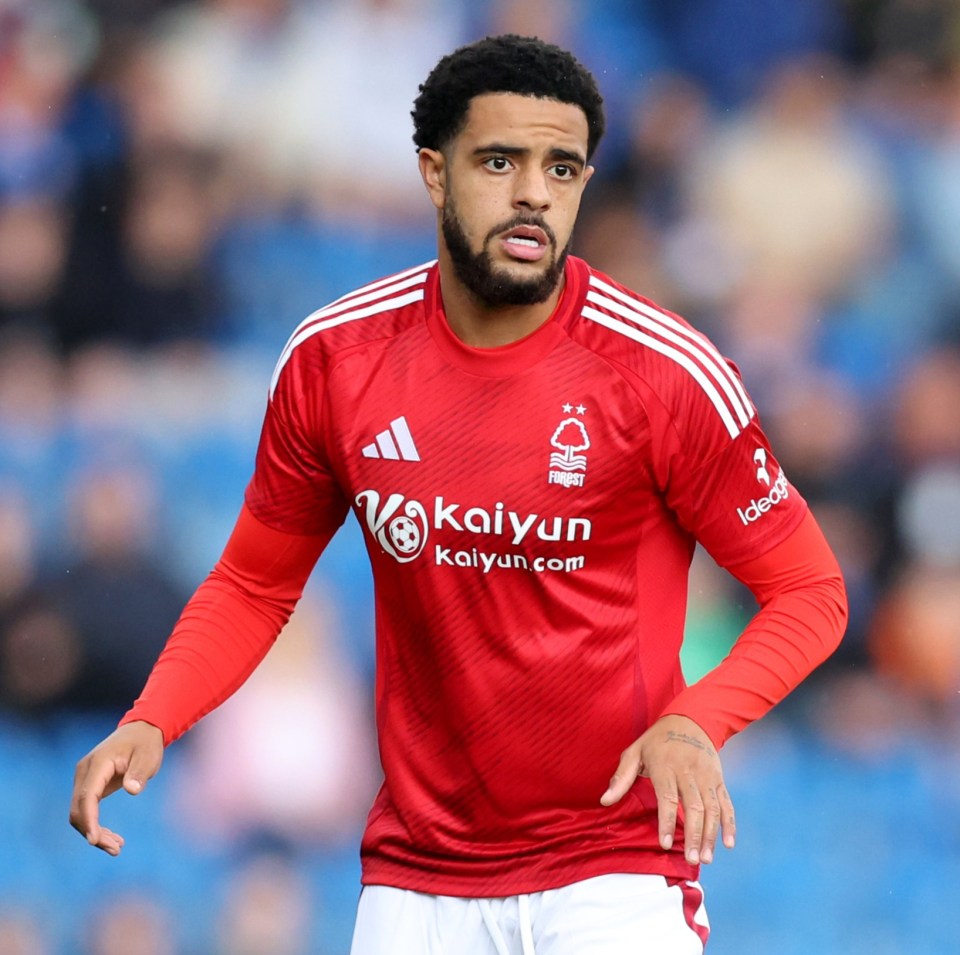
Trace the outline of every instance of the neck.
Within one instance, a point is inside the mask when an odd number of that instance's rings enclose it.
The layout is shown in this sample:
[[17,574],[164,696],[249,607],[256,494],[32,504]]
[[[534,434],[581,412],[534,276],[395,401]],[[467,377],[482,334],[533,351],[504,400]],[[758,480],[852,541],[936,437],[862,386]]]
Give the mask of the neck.
[[439,252],[440,293],[448,324],[456,336],[466,345],[477,348],[493,348],[511,344],[529,335],[546,322],[554,312],[563,290],[566,278],[562,276],[556,288],[544,302],[531,305],[492,307],[480,302],[457,278],[451,259],[442,246]]

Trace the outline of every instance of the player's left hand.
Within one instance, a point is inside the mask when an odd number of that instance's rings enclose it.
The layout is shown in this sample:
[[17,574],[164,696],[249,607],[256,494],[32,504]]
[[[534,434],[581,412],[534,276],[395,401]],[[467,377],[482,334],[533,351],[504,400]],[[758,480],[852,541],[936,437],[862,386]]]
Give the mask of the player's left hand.
[[723,845],[732,849],[735,842],[735,819],[732,801],[724,783],[719,755],[706,733],[691,719],[677,715],[668,715],[659,719],[637,740],[622,753],[619,765],[600,801],[603,806],[613,805],[625,795],[639,776],[650,777],[658,800],[659,838],[661,847],[667,851],[672,847],[679,811],[682,805],[685,840],[685,859],[692,864],[711,863],[718,834],[722,831]]

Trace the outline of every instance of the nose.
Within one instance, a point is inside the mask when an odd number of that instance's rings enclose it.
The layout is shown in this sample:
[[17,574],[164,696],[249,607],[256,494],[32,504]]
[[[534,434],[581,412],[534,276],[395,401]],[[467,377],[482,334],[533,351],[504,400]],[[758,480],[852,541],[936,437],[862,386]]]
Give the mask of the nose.
[[543,170],[536,168],[525,168],[517,178],[513,202],[514,208],[540,212],[544,211],[551,206],[551,196],[547,177]]

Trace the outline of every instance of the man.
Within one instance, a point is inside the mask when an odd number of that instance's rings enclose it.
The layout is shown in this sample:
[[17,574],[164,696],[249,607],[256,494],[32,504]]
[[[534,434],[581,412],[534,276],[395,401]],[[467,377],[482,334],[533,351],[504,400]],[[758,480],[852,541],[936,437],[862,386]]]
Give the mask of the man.
[[[352,953],[512,953],[558,955],[702,952],[709,931],[697,880],[699,863],[712,861],[718,837],[732,848],[735,822],[717,751],[731,735],[770,709],[836,647],[845,625],[846,605],[840,570],[804,502],[780,470],[737,373],[695,329],[567,253],[604,118],[595,80],[567,53],[537,40],[508,36],[481,40],[442,59],[421,89],[413,114],[420,172],[438,217],[438,260],[373,283],[309,316],[287,342],[274,373],[255,470],[238,522],[219,563],[188,604],[137,703],[114,732],[78,764],[70,822],[93,844],[115,856],[124,840],[99,823],[98,801],[120,787],[137,794],[160,767],[163,748],[238,688],[264,655],[292,610],[314,563],[351,506],[364,529],[375,578],[378,626],[377,721],[384,778],[362,841],[363,884]],[[689,564],[697,539],[757,596],[761,608],[723,664],[687,689],[679,665]]]

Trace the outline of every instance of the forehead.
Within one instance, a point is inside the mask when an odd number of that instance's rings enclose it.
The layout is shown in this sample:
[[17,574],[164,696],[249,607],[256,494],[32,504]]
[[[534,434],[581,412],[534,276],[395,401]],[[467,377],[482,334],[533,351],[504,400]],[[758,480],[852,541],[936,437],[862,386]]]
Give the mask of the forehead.
[[488,143],[523,146],[540,140],[551,146],[559,146],[586,154],[589,130],[585,113],[579,106],[554,100],[510,93],[489,93],[476,96],[470,102],[463,128],[457,138],[470,148]]

